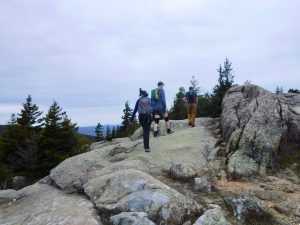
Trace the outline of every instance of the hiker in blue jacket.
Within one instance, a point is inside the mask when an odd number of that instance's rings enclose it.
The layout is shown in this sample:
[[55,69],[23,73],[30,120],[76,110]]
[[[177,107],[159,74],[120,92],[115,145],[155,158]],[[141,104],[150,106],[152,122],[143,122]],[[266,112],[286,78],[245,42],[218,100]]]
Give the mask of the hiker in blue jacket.
[[150,138],[150,129],[152,121],[152,114],[153,112],[151,104],[151,100],[152,99],[148,98],[148,93],[145,91],[140,89],[140,97],[137,101],[131,119],[131,121],[132,123],[134,119],[137,112],[139,113],[139,122],[143,128],[143,134],[144,148],[146,152],[150,152],[149,140]]
[[157,137],[158,135],[158,126],[160,118],[163,117],[165,120],[167,131],[168,134],[171,134],[172,132],[170,128],[170,124],[168,115],[168,111],[166,103],[165,92],[163,88],[164,87],[164,83],[160,81],[159,83],[158,81],[158,88],[151,91],[151,99],[153,110],[155,124],[154,122],[154,137]]

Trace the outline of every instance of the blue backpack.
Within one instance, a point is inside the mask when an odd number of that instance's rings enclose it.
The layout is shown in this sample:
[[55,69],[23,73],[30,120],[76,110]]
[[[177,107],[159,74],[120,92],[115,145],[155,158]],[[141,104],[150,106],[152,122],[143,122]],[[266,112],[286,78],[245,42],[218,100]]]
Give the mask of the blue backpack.
[[141,114],[151,114],[153,110],[152,109],[151,102],[150,98],[146,98],[142,97],[143,98],[140,98],[138,106],[138,113]]
[[187,102],[191,104],[196,103],[197,99],[197,96],[195,92],[193,91],[188,91],[186,95],[187,101]]

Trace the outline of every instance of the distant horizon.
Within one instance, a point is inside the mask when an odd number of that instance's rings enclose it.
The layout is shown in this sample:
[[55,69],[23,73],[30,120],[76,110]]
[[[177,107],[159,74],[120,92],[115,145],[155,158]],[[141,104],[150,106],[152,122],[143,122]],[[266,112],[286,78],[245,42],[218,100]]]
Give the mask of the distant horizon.
[[[112,125],[114,126],[121,125],[122,120],[121,119],[123,107],[122,110],[120,111],[120,115],[119,122],[112,122],[112,123],[104,121],[97,121],[93,124],[80,124],[73,119],[68,112],[68,110],[64,110],[63,106],[59,105],[63,108],[63,111],[66,111],[67,114],[72,121],[72,122],[77,124],[77,127],[94,127],[100,122],[103,126]],[[277,86],[276,86],[274,90],[268,90],[268,89],[257,84],[251,82],[251,84],[257,85],[273,93],[275,93]],[[290,88],[286,88],[286,90],[284,87],[280,86],[277,87],[281,88],[282,87],[285,94],[286,93],[287,93]],[[14,113],[17,114],[21,111],[22,107],[22,105],[21,103],[18,112],[14,112],[10,114],[10,115]],[[2,123],[0,120],[0,125],[6,125],[10,118],[10,116],[5,123]],[[46,110],[41,110],[41,106],[39,110],[43,111],[43,116],[46,114],[44,113],[48,111]],[[33,100],[33,103],[37,104],[39,107],[38,103],[34,102],[34,96],[32,96]],[[134,108],[135,103],[130,105],[132,106],[130,107]],[[121,106],[124,107],[125,103]],[[244,85],[242,84],[236,84],[239,85]],[[23,102],[25,102],[25,97],[24,100]],[[296,89],[298,88],[294,88],[292,89]],[[169,104],[170,106],[173,104]],[[188,86],[186,89],[187,90]],[[49,104],[49,106],[48,109],[50,106]],[[174,96],[175,98],[175,95]],[[138,99],[138,96],[137,97]]]
[[255,0],[245,1],[192,0],[188,1],[166,0],[140,1],[134,0],[122,1],[84,0],[62,1],[42,0],[13,1],[5,0],[0,2],[0,91],[0,124],[5,124],[9,119],[11,113],[18,113],[28,94],[32,94],[33,100],[45,113],[55,99],[72,120],[81,126],[92,126],[99,121],[105,123],[120,123],[124,104],[128,100],[132,109],[138,96],[139,87],[149,91],[155,88],[158,81],[164,81],[168,107],[169,109],[180,86],[188,88],[191,77],[195,76],[203,90],[211,92],[218,79],[217,67],[227,58],[232,62],[235,83],[242,84],[247,80],[268,90],[274,92],[277,86],[281,86],[286,90],[290,88],[299,89],[300,81],[300,26],[298,26],[300,1],[292,0],[285,2],[280,0],[264,1]]

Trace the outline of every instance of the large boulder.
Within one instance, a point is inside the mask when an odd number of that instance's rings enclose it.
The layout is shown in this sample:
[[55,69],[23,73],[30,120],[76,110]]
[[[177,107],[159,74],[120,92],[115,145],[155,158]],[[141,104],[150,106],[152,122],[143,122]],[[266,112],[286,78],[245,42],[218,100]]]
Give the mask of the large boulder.
[[0,216],[0,224],[4,225],[19,224],[41,225],[42,224],[79,225],[101,225],[100,219],[97,215],[97,211],[94,208],[93,204],[83,196],[75,195],[68,195],[54,187],[42,184],[35,184],[19,191],[18,194],[25,196],[21,200],[16,202],[8,208],[6,213]]
[[[230,89],[226,94],[223,100],[221,121],[223,137],[228,142],[226,152],[228,159],[228,172],[237,178],[241,176],[249,175],[256,173],[264,175],[267,168],[272,167],[276,164],[283,140],[287,137],[292,128],[294,137],[288,141],[297,142],[298,138],[300,143],[299,132],[296,131],[300,126],[300,119],[296,114],[297,108],[298,100],[291,101],[294,107],[288,107],[286,98],[282,96],[282,100],[276,95],[256,85],[247,84],[242,86],[236,86]],[[298,95],[292,98],[298,99]]]
[[193,224],[196,225],[231,225],[226,219],[223,214],[221,210],[217,209],[212,209],[207,211]]
[[118,171],[95,178],[89,181],[84,187],[85,192],[93,202],[99,211],[116,215],[122,212],[143,212],[147,213],[150,220],[159,223],[165,223],[177,225],[182,224],[186,218],[198,215],[201,213],[202,207],[192,200],[191,200],[162,183],[153,177],[141,171],[130,169]]
[[[77,156],[67,159],[51,171],[50,175],[51,179],[55,182],[55,184],[65,191],[69,193],[75,192],[81,189],[82,185],[87,182],[90,173],[97,170],[100,166],[92,155],[90,154],[85,154]],[[91,157],[88,156],[91,155]]]
[[110,223],[113,225],[156,225],[152,221],[147,218],[147,214],[145,213],[129,212],[125,212],[118,215],[114,216],[110,218]]
[[188,180],[192,179],[196,176],[196,172],[191,168],[185,165],[181,164],[173,164],[170,169],[170,173],[171,177],[177,180]]
[[246,192],[244,195],[239,198],[228,198],[226,199],[226,203],[232,208],[235,216],[238,220],[242,222],[254,220],[262,220],[270,222],[270,220],[271,216],[269,212],[263,208],[258,199],[250,192]]
[[285,122],[288,128],[283,140],[281,148],[286,149],[290,147],[291,145],[294,146],[299,149],[300,147],[300,94],[296,94],[288,93],[290,94],[285,94],[277,95],[280,101],[281,105],[284,105],[283,110],[285,114]]

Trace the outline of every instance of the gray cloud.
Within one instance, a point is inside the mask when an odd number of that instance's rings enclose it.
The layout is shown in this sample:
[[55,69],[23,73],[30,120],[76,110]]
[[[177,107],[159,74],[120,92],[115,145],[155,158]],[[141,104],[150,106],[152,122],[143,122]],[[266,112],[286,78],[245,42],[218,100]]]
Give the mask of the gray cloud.
[[45,112],[54,99],[58,101],[74,121],[82,125],[92,125],[99,121],[115,123],[120,121],[121,110],[125,101],[129,100],[133,106],[139,86],[151,91],[159,79],[166,83],[169,106],[179,86],[188,86],[191,75],[196,75],[203,89],[210,91],[217,79],[216,67],[227,57],[232,60],[237,84],[249,80],[270,90],[274,90],[278,84],[286,88],[299,88],[300,28],[297,23],[300,19],[298,11],[300,4],[298,0],[283,2],[279,0],[226,1],[190,0],[186,1],[168,0],[141,1],[137,0],[120,1],[78,0],[27,0],[2,0],[0,4],[0,123],[7,121],[10,113],[18,109],[28,93],[32,94],[34,100]]

